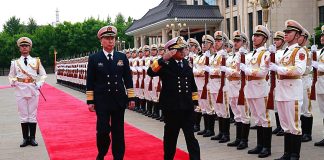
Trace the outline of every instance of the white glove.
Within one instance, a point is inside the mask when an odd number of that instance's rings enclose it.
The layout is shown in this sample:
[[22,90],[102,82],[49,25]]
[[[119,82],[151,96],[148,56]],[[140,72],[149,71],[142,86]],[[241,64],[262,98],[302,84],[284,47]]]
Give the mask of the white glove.
[[131,68],[132,72],[137,72],[137,70],[133,67]]
[[239,53],[243,53],[246,54],[247,52],[247,51],[244,47],[240,47],[239,52]]
[[268,49],[270,53],[275,53],[276,51],[276,46],[274,45],[270,45]]
[[38,90],[42,87],[42,83],[40,82],[36,82],[35,84],[35,88]]
[[316,52],[317,50],[317,46],[316,45],[312,45],[311,48],[311,52]]
[[317,61],[312,61],[312,66],[317,69],[319,64]]
[[220,66],[220,70],[223,72],[227,72],[228,68],[225,66]]
[[203,70],[209,73],[210,73],[211,69],[210,67],[205,65]]
[[240,71],[241,69],[244,73],[245,72],[246,75],[251,75],[252,73],[252,69],[249,68],[249,66],[248,68],[246,64],[240,63]]
[[219,51],[219,54],[222,56],[226,56],[227,54],[224,50],[220,50],[222,51]]
[[210,57],[210,53],[211,52],[207,51],[203,54],[207,57]]
[[278,69],[278,65],[277,65],[274,63],[270,63],[269,66],[269,70],[273,71],[277,71]]

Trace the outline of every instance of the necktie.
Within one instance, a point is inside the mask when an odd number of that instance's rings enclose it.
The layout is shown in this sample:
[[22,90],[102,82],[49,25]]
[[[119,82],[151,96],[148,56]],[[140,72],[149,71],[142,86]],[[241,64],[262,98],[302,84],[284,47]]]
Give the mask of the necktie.
[[111,61],[112,59],[112,55],[110,54],[108,54],[108,60]]
[[324,48],[323,48],[320,53],[320,55],[323,53],[324,49]]
[[256,50],[255,49],[252,56],[254,56],[254,54],[258,51]]
[[178,63],[178,65],[182,70],[183,66],[181,61],[180,60]]
[[24,58],[24,63],[27,67],[27,58]]
[[288,47],[287,47],[284,52],[283,55],[288,51]]

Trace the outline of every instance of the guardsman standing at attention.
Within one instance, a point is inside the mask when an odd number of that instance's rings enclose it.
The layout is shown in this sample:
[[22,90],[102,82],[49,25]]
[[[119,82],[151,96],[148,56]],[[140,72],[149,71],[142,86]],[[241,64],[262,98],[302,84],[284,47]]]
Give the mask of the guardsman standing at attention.
[[20,147],[24,147],[28,145],[39,146],[35,139],[36,128],[37,122],[37,110],[39,98],[40,91],[39,91],[44,82],[47,76],[39,58],[34,58],[30,56],[32,45],[32,41],[27,37],[22,37],[17,40],[17,44],[19,48],[21,54],[20,58],[12,61],[11,64],[9,75],[8,74],[9,81],[12,87],[15,87],[17,104],[18,104],[18,110],[22,129],[23,141],[20,145]]
[[271,145],[272,131],[270,115],[269,111],[267,108],[267,101],[269,90],[269,86],[266,80],[266,77],[269,72],[265,62],[266,58],[268,58],[270,54],[264,46],[268,39],[270,34],[269,30],[265,26],[259,25],[255,27],[255,31],[253,35],[253,45],[254,51],[246,56],[246,64],[241,63],[240,68],[247,76],[247,83],[244,89],[245,95],[246,100],[249,107],[254,120],[257,127],[257,145],[255,148],[248,151],[248,154],[258,154],[258,158],[263,158],[267,157],[271,155]]
[[[274,44],[276,48],[276,52],[275,57],[276,59],[280,59],[280,58],[283,54],[284,50],[282,49],[285,43],[284,38],[285,33],[281,31],[276,31],[274,37]],[[283,136],[284,134],[283,128],[282,130],[280,123],[279,116],[277,109],[277,107],[278,106],[274,105],[275,114],[276,124],[276,129],[273,130],[272,134],[276,134],[276,136]]]
[[[320,114],[323,120],[323,126],[324,124],[324,48],[323,48],[317,52],[317,61],[313,61],[312,64],[312,66],[318,69],[318,79],[316,83],[316,96],[318,105],[320,112]],[[324,45],[324,24],[321,28],[322,33],[321,31],[320,43],[323,45]],[[315,143],[314,145],[317,146],[324,146],[324,139],[323,139],[320,141]],[[316,45],[315,48],[312,46],[312,49],[313,47],[316,51]]]
[[297,22],[293,20],[287,20],[285,23],[286,29],[284,30],[285,34],[284,40],[288,45],[285,50],[282,57],[275,63],[270,63],[268,68],[272,71],[276,71],[278,76],[275,91],[275,102],[277,106],[281,126],[285,132],[284,139],[284,155],[278,160],[291,159],[298,160],[300,156],[300,151],[302,134],[300,118],[301,106],[303,102],[303,92],[301,76],[303,75],[306,69],[306,54],[305,50],[298,45],[298,39],[303,31],[303,27]]
[[186,141],[190,160],[200,160],[200,151],[199,144],[194,135],[193,124],[194,105],[197,105],[198,101],[198,93],[192,70],[188,61],[184,59],[184,49],[186,46],[183,39],[180,37],[176,37],[167,42],[165,46],[169,50],[163,57],[158,60],[155,60],[148,70],[148,75],[153,76],[159,76],[162,80],[162,85],[163,87],[160,94],[159,101],[163,107],[162,111],[163,111],[165,117],[164,136],[164,160],[173,160],[175,155],[177,140],[180,129],[183,131]]
[[[104,156],[107,154],[109,147],[111,141],[112,143],[112,154],[114,160],[122,160],[124,156],[125,151],[124,128],[124,114],[128,104],[131,110],[135,106],[135,102],[133,100],[135,96],[133,86],[133,84],[129,62],[125,54],[119,52],[114,50],[117,30],[114,26],[105,26],[98,31],[97,36],[100,41],[103,48],[102,50],[94,54],[90,55],[88,64],[87,75],[87,89],[86,93],[87,97],[87,103],[89,106],[89,111],[96,112],[97,118],[97,147],[98,151],[97,160],[104,160]],[[110,138],[110,132],[111,133],[112,141]]]

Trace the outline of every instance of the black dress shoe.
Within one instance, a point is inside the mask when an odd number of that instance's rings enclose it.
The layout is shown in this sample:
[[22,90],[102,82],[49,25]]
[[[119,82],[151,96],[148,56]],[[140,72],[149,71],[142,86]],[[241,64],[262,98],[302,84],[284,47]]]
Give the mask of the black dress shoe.
[[203,134],[203,137],[210,137],[215,135],[215,132],[210,130],[207,130],[205,134]]
[[206,132],[206,130],[202,130],[202,131],[197,132],[197,135],[204,135]]
[[231,147],[235,147],[238,146],[241,140],[239,139],[235,139],[234,141],[227,144],[227,146]]
[[28,139],[23,139],[22,144],[21,142],[20,147],[25,147],[30,144],[29,143]]
[[285,152],[283,156],[277,159],[274,160],[290,160],[290,154],[286,152]]
[[262,150],[263,147],[258,145],[255,147],[255,148],[248,151],[248,154],[259,154]]
[[276,128],[272,131],[272,134],[276,134],[281,130],[283,129],[280,127],[278,127]]
[[221,134],[220,132],[218,135],[211,137],[211,140],[220,140],[223,136],[222,132]]
[[248,147],[248,143],[247,140],[241,140],[241,141],[237,147],[237,150],[242,150]]
[[258,126],[256,125],[252,126],[251,125],[250,129],[257,129]]
[[308,142],[312,140],[312,136],[308,134],[304,134],[302,137],[302,142]]
[[225,143],[230,141],[230,136],[228,135],[223,135],[221,139],[220,138],[219,143]]
[[284,132],[282,128],[276,135],[277,136],[284,136],[285,133]]
[[200,126],[194,125],[194,132],[196,132],[200,131]]
[[33,146],[38,146],[38,144],[35,139],[36,138],[31,138],[30,141],[30,145]]
[[271,155],[271,149],[269,148],[263,148],[261,152],[259,153],[258,157],[261,158],[265,158]]
[[318,142],[314,143],[314,146],[324,146],[324,139]]

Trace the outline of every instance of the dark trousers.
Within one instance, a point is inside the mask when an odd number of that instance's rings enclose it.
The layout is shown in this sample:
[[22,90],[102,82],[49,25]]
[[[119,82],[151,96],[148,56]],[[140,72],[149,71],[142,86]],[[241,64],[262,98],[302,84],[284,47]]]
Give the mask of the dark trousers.
[[180,129],[182,129],[184,134],[189,154],[190,160],[200,160],[200,149],[199,144],[197,140],[194,135],[194,111],[183,111],[185,110],[177,111],[165,111],[164,109],[163,113],[165,117],[164,136],[164,160],[173,160],[175,155],[177,141]]
[[[125,109],[119,109],[121,110],[107,111],[96,111],[97,117],[97,140],[98,156],[103,157],[107,154],[109,147],[110,143],[112,143],[112,154],[114,158],[114,160],[123,160],[123,159],[125,152],[124,128],[124,119]],[[111,140],[110,137],[110,132],[111,134]]]

